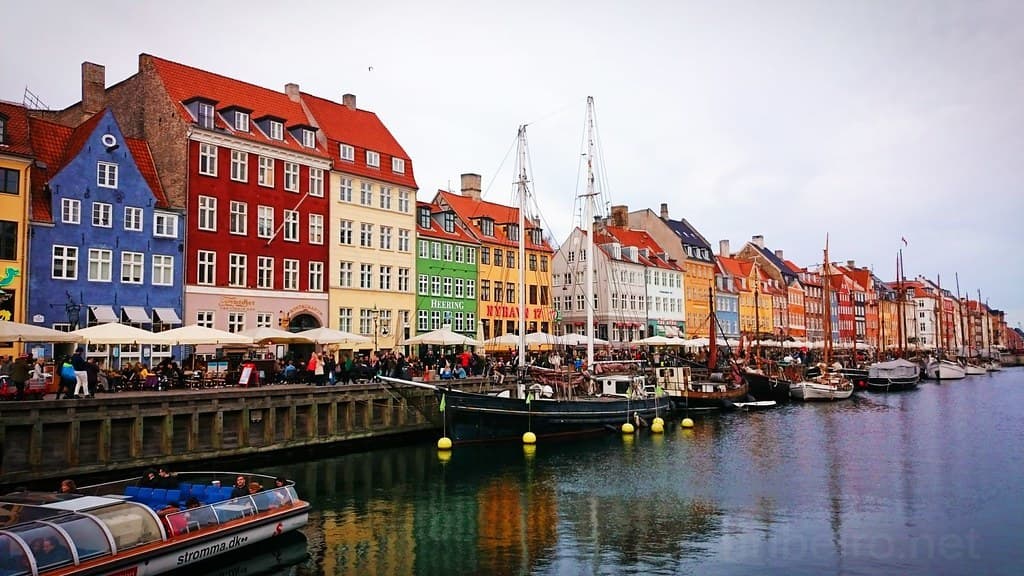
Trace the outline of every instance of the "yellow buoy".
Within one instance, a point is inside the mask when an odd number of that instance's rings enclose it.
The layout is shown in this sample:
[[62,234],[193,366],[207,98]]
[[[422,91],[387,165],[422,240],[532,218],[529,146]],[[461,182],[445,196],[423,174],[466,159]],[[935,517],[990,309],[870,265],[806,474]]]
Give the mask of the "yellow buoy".
[[684,418],[681,422],[681,426],[684,428],[691,428],[695,425],[694,424],[693,420],[689,418]]
[[532,445],[536,444],[537,439],[535,434],[531,431],[528,431],[523,434],[522,439],[523,443],[527,445]]
[[655,417],[652,422],[652,426],[655,424],[659,425],[663,427],[665,423],[663,419],[660,417]]
[[634,432],[634,427],[631,423],[627,422],[622,425],[621,430],[623,434],[633,434]]
[[437,447],[439,450],[446,451],[451,450],[452,446],[452,442],[450,438],[446,437],[441,437],[437,442]]
[[664,426],[662,422],[660,422],[660,418],[653,422],[650,428],[652,433],[656,434],[660,434],[664,432]]

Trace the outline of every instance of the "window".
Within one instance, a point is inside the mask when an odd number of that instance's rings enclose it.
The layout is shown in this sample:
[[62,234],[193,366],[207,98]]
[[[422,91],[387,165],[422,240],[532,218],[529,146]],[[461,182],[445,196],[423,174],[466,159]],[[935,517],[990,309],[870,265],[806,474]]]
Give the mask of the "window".
[[515,252],[508,251],[506,260],[508,268],[516,268],[516,256]]
[[410,252],[410,230],[406,229],[399,229],[398,234],[398,250],[401,252]]
[[[0,193],[12,194],[16,195],[20,193],[20,172],[16,170],[5,168],[0,168]],[[0,132],[0,141],[2,141],[3,134]]]
[[411,273],[409,268],[401,267],[398,270],[398,288],[397,286],[399,292],[409,292],[410,288],[410,283]]
[[245,330],[245,314],[242,312],[228,312],[228,320],[227,331],[235,333]]
[[360,309],[360,319],[359,334],[368,335],[372,334],[372,310],[363,308],[365,309]]
[[476,281],[473,279],[466,279],[466,298],[471,299],[476,299]]
[[92,225],[95,227],[99,227],[110,228],[112,225],[111,221],[112,213],[112,207],[109,203],[93,202],[92,205]]
[[9,260],[16,260],[18,255],[18,222],[12,221],[0,220],[0,259]]
[[229,270],[228,285],[234,287],[246,287],[247,265],[247,256],[243,254],[230,253],[229,256]]
[[141,231],[143,226],[142,222],[143,216],[143,209],[136,207],[124,207],[124,229],[131,231]]
[[547,272],[548,270],[548,260],[547,256],[542,255],[540,259],[540,271],[543,272]]
[[529,262],[528,269],[531,271],[537,271],[537,266],[538,260],[536,254],[529,254]]
[[63,198],[61,204],[62,223],[79,224],[81,217],[81,201],[76,199]]
[[271,238],[274,231],[274,208],[269,206],[258,206],[257,236],[261,238]]
[[441,280],[439,276],[431,276],[431,295],[435,296],[439,296],[441,292]]
[[464,321],[464,312],[455,312],[453,315],[453,330],[457,332],[462,332],[464,329],[463,323]]
[[274,273],[274,259],[271,257],[263,256],[259,256],[257,260],[257,288],[268,289],[273,289],[274,287],[273,277]]
[[372,247],[373,224],[369,223],[360,223],[360,246],[365,247]]
[[364,264],[360,264],[360,288],[364,289],[368,289],[372,288],[372,264],[362,263]]
[[344,288],[352,287],[353,263],[348,261],[339,261],[339,285]]
[[261,328],[268,328],[273,327],[272,318],[272,314],[268,312],[258,312],[256,315],[256,327]]
[[380,164],[380,157],[378,152],[367,150],[365,156],[367,166],[375,168],[379,168]]
[[284,233],[284,240],[286,241],[299,242],[298,217],[298,211],[292,210],[285,210],[283,215]]
[[324,244],[324,228],[323,215],[310,213],[309,217],[308,232],[310,244]]
[[380,245],[379,243],[380,249],[391,250],[392,246],[392,234],[393,228],[389,226],[380,226]]
[[309,262],[308,279],[308,285],[307,290],[313,292],[321,292],[324,288],[324,267],[323,262],[315,261]]
[[459,245],[454,248],[454,261],[460,263],[464,262],[465,256],[465,250],[463,246]]
[[268,124],[269,128],[269,137],[274,140],[284,140],[283,124],[279,121],[275,120],[269,120]]
[[506,232],[509,239],[514,242],[519,242],[519,226],[515,224],[509,224],[507,227]]
[[481,280],[480,301],[486,301],[490,300],[490,280]]
[[447,243],[443,245],[443,253],[444,251],[443,258],[444,260],[449,262],[453,260],[453,252],[454,248],[452,244]]
[[315,131],[307,129],[302,129],[302,138],[303,146],[307,148],[315,148],[316,146]]
[[392,188],[387,186],[381,186],[380,191],[380,208],[390,210],[392,203]]
[[506,285],[506,302],[511,304],[516,302],[516,287],[514,283],[508,282]]
[[410,193],[407,191],[400,191],[398,195],[398,211],[405,213],[408,213],[410,210]]
[[353,222],[349,220],[339,220],[339,244],[346,245],[353,245]]
[[292,192],[299,192],[299,166],[297,163],[289,162],[284,162],[284,190]]
[[216,259],[216,253],[212,251],[200,250],[197,253],[197,277],[196,282],[200,285],[215,285]]
[[344,202],[352,202],[352,182],[351,178],[344,177],[340,179],[339,201]]
[[431,245],[431,259],[436,260],[441,260],[441,247],[440,243],[436,241],[432,241],[430,245]]
[[113,163],[105,162],[98,162],[97,167],[97,186],[105,188],[117,188],[118,180],[118,165]]
[[453,293],[453,278],[447,276],[443,278],[443,296],[451,297]]
[[217,199],[213,197],[205,196],[199,196],[198,203],[198,229],[208,231],[217,231],[216,219]]
[[440,311],[436,310],[431,310],[431,329],[435,330],[441,328],[441,316]]
[[201,143],[199,146],[199,173],[202,175],[213,176],[217,176],[217,158],[218,148],[211,144]]
[[235,150],[231,150],[231,179],[235,181],[247,182],[248,156],[246,152]]
[[465,262],[469,264],[476,264],[476,248],[472,247],[466,247],[466,257]]
[[286,290],[294,291],[299,289],[299,282],[298,278],[299,268],[299,261],[295,259],[284,259],[283,264],[283,289]]
[[480,264],[490,264],[490,247],[481,247],[480,252]]
[[372,184],[367,182],[362,182],[361,187],[360,204],[368,206],[372,206]]
[[427,229],[431,228],[431,213],[429,207],[419,207],[418,210],[417,221],[417,225],[421,228]]
[[425,274],[419,274],[418,279],[418,293],[422,295],[429,295],[429,275]]
[[214,327],[214,311],[198,311],[196,315],[196,324],[201,327],[212,328]]
[[236,201],[230,201],[230,209],[229,234],[247,235],[247,203]]
[[275,185],[274,178],[274,171],[275,159],[263,156],[258,156],[259,163],[258,182],[259,186],[272,187]]
[[198,112],[197,117],[197,121],[200,126],[207,129],[214,129],[214,107],[212,104],[204,102],[199,102],[197,108]]
[[128,284],[143,284],[143,278],[144,254],[136,252],[126,252],[121,252],[121,282]]
[[234,118],[234,126],[237,131],[247,133],[249,132],[249,123],[250,117],[247,112],[239,111],[235,111]]
[[475,313],[468,312],[465,316],[465,332],[476,333],[476,324]]
[[494,282],[493,298],[494,302],[503,302],[504,293],[503,289],[505,285],[501,282]]
[[112,278],[112,251],[105,249],[89,249],[88,278],[89,281],[103,282],[110,282]]
[[453,296],[456,298],[464,298],[464,290],[465,280],[461,278],[455,278],[454,281],[454,289]]
[[324,173],[322,169],[316,168],[309,168],[309,194],[314,197],[324,197]]
[[354,147],[350,145],[346,144],[339,144],[339,153],[340,159],[346,161],[350,162],[354,162]]
[[392,172],[400,174],[404,174],[405,170],[405,163],[404,159],[398,158],[392,158]]
[[152,255],[152,284],[162,286],[172,286],[174,283],[174,257],[169,255]]
[[504,250],[496,248],[494,251],[494,266],[499,267],[503,267],[503,258]]
[[378,288],[381,290],[391,290],[392,266],[386,265],[381,265],[379,268],[379,283]]
[[429,242],[425,240],[422,239],[418,240],[419,254],[419,258],[424,258],[424,259],[429,257]]
[[54,245],[52,248],[52,271],[51,275],[53,279],[60,279],[77,280],[77,262],[78,248],[73,246]]
[[487,236],[492,237],[494,236],[494,221],[488,218],[480,219],[480,225],[481,233]]
[[417,317],[417,332],[429,331],[429,311],[422,309],[418,310]]

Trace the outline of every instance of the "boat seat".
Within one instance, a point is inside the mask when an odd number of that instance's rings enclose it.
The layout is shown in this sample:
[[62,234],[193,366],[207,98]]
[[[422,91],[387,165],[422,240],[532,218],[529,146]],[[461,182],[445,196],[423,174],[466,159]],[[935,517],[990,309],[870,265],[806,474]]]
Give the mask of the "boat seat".
[[163,507],[166,503],[167,497],[167,490],[162,488],[158,488],[153,490],[152,494],[148,500],[152,505]]
[[181,500],[181,493],[180,489],[169,489],[166,493],[165,503],[179,505]]
[[148,502],[152,500],[153,489],[148,487],[140,487],[136,499],[143,502]]
[[125,495],[132,499],[137,499],[139,495],[140,488],[138,486],[130,485],[125,487]]
[[190,487],[189,496],[194,497],[198,500],[203,501],[205,497],[206,485],[199,484],[195,484]]

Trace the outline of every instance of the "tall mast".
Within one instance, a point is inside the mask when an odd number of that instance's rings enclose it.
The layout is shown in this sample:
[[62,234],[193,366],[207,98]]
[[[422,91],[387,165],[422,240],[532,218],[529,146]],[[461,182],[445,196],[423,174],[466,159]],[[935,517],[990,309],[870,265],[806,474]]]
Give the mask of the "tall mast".
[[526,124],[519,126],[518,137],[518,160],[519,164],[518,199],[519,252],[518,295],[518,347],[519,351],[518,362],[520,367],[526,366],[525,317],[525,268],[523,259],[524,241],[524,214],[527,202],[527,181],[528,183],[526,164]]
[[593,165],[595,148],[594,139],[594,101],[592,96],[588,96],[587,101],[587,186],[585,194],[585,220],[583,228],[586,233],[587,243],[586,248],[585,287],[587,319],[587,367],[592,366],[594,359],[594,243],[595,228],[594,223],[594,204],[595,200],[594,169]]
[[755,273],[754,292],[755,314],[755,366],[760,368],[760,343],[759,339],[760,333],[759,304],[759,288],[760,280],[756,260],[752,263]]
[[959,332],[962,338],[963,346],[956,336],[956,330],[954,327],[954,345],[957,349],[958,354],[963,351],[963,357],[969,357],[970,353],[969,346],[966,345],[966,334],[964,331],[964,322],[963,309],[959,286],[958,273],[955,271],[955,280],[957,304],[957,311],[960,319],[959,326],[960,330]]
[[824,364],[828,365],[831,357],[832,347],[831,297],[829,253],[828,250],[828,235],[827,233],[824,254],[824,261],[822,273],[823,279],[823,295],[824,313],[823,324],[825,335],[823,352],[824,356]]
[[942,329],[943,302],[941,284],[941,275],[937,275],[938,300],[937,329],[936,341],[937,353],[939,355],[940,361],[944,356],[943,352],[945,349],[945,340],[943,336]]
[[904,301],[906,296],[903,285],[902,269],[902,249],[900,249],[897,256],[897,264],[896,268],[897,278],[897,296],[898,320],[897,324],[899,357],[903,358],[905,354],[904,350],[906,337],[905,322]]

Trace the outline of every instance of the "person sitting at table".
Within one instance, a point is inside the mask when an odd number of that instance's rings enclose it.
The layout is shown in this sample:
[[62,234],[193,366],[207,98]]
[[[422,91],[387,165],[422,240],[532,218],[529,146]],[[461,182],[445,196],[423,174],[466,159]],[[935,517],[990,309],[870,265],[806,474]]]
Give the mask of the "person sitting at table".
[[150,375],[148,368],[145,364],[140,362],[136,362],[134,369],[138,378],[141,382],[145,382],[146,378]]
[[234,483],[231,494],[231,498],[235,498],[245,496],[249,494],[247,479],[243,476],[239,475],[236,479],[235,485]]
[[293,382],[296,376],[297,371],[296,367],[292,361],[288,361],[285,365],[282,371],[282,375],[284,382],[289,383]]

